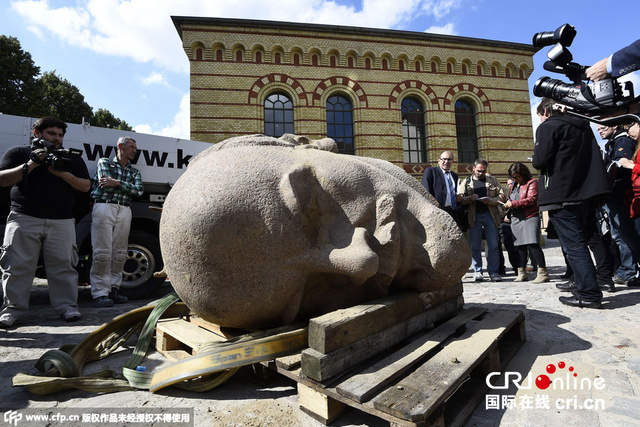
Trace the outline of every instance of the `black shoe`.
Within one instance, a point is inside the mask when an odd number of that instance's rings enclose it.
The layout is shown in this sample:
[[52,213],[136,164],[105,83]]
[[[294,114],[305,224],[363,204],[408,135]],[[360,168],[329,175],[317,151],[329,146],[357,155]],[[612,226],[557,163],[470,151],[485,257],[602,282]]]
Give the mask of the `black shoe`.
[[113,306],[114,304],[113,300],[106,296],[100,296],[102,297],[95,298],[94,301],[94,306],[98,308],[105,308]]
[[603,291],[610,292],[616,292],[615,284],[613,283],[609,284],[598,284],[599,289]]
[[570,297],[559,297],[559,300],[562,304],[575,307],[586,308],[595,308],[593,309],[601,308],[601,300],[591,301],[586,301],[579,298],[580,297],[572,296]]
[[129,299],[125,296],[124,296],[119,293],[119,289],[115,288],[112,288],[111,293],[110,291],[109,298],[116,304],[120,304],[127,303]]
[[612,279],[614,284],[626,285],[628,281],[623,279],[616,275],[614,275]]
[[571,280],[570,281],[562,283],[558,283],[556,284],[556,288],[564,292],[569,292],[575,289],[576,289],[576,287],[575,283]]
[[627,287],[640,287],[640,279],[632,279],[634,280],[627,281],[626,284]]

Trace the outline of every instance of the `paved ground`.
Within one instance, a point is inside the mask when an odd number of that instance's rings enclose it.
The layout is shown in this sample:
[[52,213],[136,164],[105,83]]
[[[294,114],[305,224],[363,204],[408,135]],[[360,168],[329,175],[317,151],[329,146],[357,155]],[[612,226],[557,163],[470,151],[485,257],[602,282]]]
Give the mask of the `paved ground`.
[[[513,386],[506,390],[493,390],[470,418],[468,426],[556,426],[560,425],[617,426],[640,425],[640,325],[640,289],[623,288],[617,293],[606,294],[602,310],[577,309],[560,305],[554,284],[513,283],[514,275],[508,275],[502,283],[473,282],[468,274],[464,281],[466,306],[524,310],[526,321],[527,341],[507,369],[526,377],[519,391]],[[160,296],[171,288],[167,284],[148,300],[100,310],[92,308],[89,290],[81,287],[79,300],[84,319],[75,324],[67,324],[56,317],[49,306],[46,285],[40,284],[33,287],[30,316],[10,330],[0,330],[0,411],[38,411],[80,408],[92,411],[129,408],[134,412],[142,408],[195,408],[195,426],[321,426],[298,410],[295,383],[281,377],[267,386],[259,386],[242,375],[205,394],[171,390],[157,394],[135,391],[98,395],[80,391],[71,391],[49,396],[38,396],[19,388],[11,388],[11,379],[16,372],[34,373],[34,363],[45,351],[70,343],[77,343],[83,336],[111,318]],[[384,426],[389,424],[357,411],[351,411],[334,424],[338,426]],[[553,278],[563,273],[563,261],[556,241],[549,241],[544,250]],[[123,352],[121,356],[86,367],[85,373],[119,366],[129,355]],[[539,389],[534,381],[541,375],[545,375],[556,384],[556,388]],[[147,364],[150,368],[165,361],[154,351]],[[569,367],[577,375],[566,382]],[[547,365],[555,365],[554,374],[547,373]],[[504,408],[503,401],[512,401],[512,407]],[[167,423],[154,423],[158,426],[172,425]],[[101,423],[107,426],[123,424]]]

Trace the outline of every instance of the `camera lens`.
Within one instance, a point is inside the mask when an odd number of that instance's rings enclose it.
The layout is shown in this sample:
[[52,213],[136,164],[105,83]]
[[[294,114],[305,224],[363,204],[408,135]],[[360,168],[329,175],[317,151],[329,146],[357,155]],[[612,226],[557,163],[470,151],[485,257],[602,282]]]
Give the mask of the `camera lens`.
[[533,88],[533,92],[534,96],[551,98],[557,100],[562,99],[566,96],[573,97],[571,92],[577,90],[574,86],[567,84],[562,81],[545,76],[543,76],[536,81]]

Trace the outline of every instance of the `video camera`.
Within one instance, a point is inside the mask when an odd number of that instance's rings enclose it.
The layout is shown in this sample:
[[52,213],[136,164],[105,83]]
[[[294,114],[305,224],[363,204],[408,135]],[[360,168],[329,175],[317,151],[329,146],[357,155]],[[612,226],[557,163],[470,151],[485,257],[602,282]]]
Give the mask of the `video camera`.
[[72,156],[82,156],[82,150],[74,149],[57,149],[54,144],[42,138],[34,138],[32,141],[32,147],[35,149],[45,149],[47,152],[47,156],[41,161],[46,167],[51,166],[55,171],[72,172],[74,163]]
[[573,83],[566,83],[560,80],[544,76],[537,80],[533,88],[533,95],[541,97],[548,97],[575,110],[580,113],[592,115],[599,115],[611,113],[640,99],[640,96],[636,97],[634,91],[633,82],[622,77],[608,79],[588,84],[582,81],[585,72],[588,67],[572,62],[573,57],[567,48],[572,42],[577,33],[574,27],[568,24],[564,24],[554,31],[536,33],[533,38],[533,46],[537,48],[554,45],[548,52],[549,61],[545,62],[544,69],[551,72],[561,73],[568,77]]

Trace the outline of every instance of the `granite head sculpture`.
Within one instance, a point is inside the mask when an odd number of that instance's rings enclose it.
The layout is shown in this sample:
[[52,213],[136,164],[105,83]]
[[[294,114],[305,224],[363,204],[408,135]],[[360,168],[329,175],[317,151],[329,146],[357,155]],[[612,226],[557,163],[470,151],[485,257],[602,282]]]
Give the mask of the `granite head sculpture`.
[[339,154],[332,139],[311,141],[303,137],[285,135],[279,139],[257,134],[229,139],[211,147],[195,157],[169,194],[164,205],[160,229],[161,247],[167,273],[177,293],[192,311],[207,320],[223,326],[258,329],[288,324],[386,295],[396,289],[412,289],[422,292],[442,289],[459,281],[468,268],[470,260],[469,247],[457,225],[416,180],[391,163],[377,159]]

